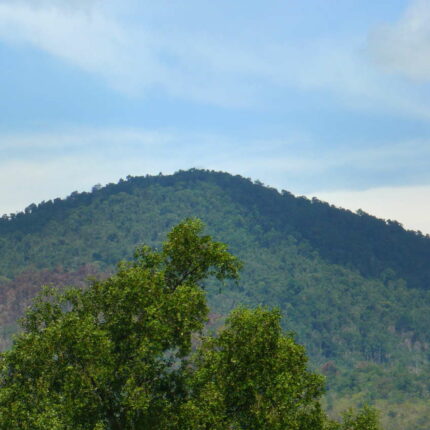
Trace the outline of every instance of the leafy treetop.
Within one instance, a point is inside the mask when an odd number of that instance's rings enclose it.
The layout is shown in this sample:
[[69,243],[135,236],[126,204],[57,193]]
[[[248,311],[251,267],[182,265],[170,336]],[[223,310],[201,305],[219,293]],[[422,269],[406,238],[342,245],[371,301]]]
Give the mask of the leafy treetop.
[[[209,314],[203,287],[205,281],[210,275],[221,281],[228,278],[237,279],[241,263],[229,253],[226,246],[202,234],[203,224],[195,219],[190,219],[173,228],[159,252],[144,246],[137,251],[133,262],[120,264],[117,273],[104,281],[95,281],[86,289],[71,288],[63,292],[47,288],[23,319],[23,332],[17,336],[11,350],[1,355],[0,368],[0,430],[65,430],[210,429],[270,429],[315,430],[321,429],[376,430],[378,425],[371,412],[366,410],[356,416],[349,414],[342,425],[327,419],[321,410],[319,399],[323,389],[323,379],[308,370],[305,350],[280,330],[280,312],[260,308],[253,310],[239,309],[234,311],[219,335],[197,341]],[[197,339],[194,353],[192,339]]]

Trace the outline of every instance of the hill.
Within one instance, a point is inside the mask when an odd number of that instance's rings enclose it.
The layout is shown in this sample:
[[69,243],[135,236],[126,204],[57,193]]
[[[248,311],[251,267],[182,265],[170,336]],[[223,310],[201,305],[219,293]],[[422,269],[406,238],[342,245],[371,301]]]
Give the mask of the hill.
[[3,344],[5,348],[19,316],[42,282],[60,285],[80,283],[88,275],[110,273],[118,260],[130,258],[136,245],[144,242],[156,248],[170,228],[186,217],[199,217],[206,223],[208,232],[218,240],[228,243],[232,252],[240,257],[245,264],[240,287],[228,285],[221,291],[209,282],[207,286],[214,324],[222,324],[222,316],[238,304],[279,306],[284,315],[284,327],[295,332],[298,340],[306,346],[314,366],[324,372],[328,379],[327,408],[335,413],[339,405],[338,396],[347,397],[351,403],[374,402],[384,410],[387,428],[410,429],[428,428],[430,409],[427,405],[430,394],[429,326],[430,286],[430,238],[418,232],[406,231],[398,222],[380,220],[362,212],[355,213],[334,207],[320,201],[297,197],[286,191],[281,192],[245,178],[224,173],[198,170],[191,170],[167,176],[130,177],[115,184],[98,187],[87,193],[73,193],[67,198],[31,205],[23,212],[0,219],[0,295]]

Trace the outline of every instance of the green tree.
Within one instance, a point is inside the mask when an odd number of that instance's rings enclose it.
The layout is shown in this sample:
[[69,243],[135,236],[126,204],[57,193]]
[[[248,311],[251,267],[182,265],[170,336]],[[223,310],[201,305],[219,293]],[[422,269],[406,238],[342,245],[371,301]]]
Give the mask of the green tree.
[[328,423],[327,430],[381,430],[382,428],[379,423],[379,415],[377,411],[373,409],[366,405],[361,411],[355,411],[352,409],[347,410],[343,415],[343,422],[341,423],[334,422]]
[[[235,311],[228,320],[226,327],[217,337],[198,339],[209,315],[203,286],[208,278],[237,279],[241,263],[227,251],[227,246],[202,234],[203,224],[197,220],[187,220],[174,228],[159,252],[145,246],[138,249],[133,262],[120,264],[117,274],[103,281],[94,281],[86,290],[71,288],[63,292],[47,288],[23,319],[23,331],[16,339],[12,349],[0,356],[0,430],[70,430],[211,429],[321,429],[329,423],[320,411],[319,397],[322,392],[322,379],[307,370],[305,350],[296,344],[292,337],[281,333],[279,312],[259,309],[253,311],[242,309]],[[356,427],[352,430],[368,430],[372,427]],[[193,340],[197,350],[192,354]]]
[[103,282],[94,282],[87,290],[69,289],[63,295],[49,288],[38,300],[23,321],[24,332],[18,337],[12,350],[2,356],[0,403],[1,429],[94,429],[173,428],[177,408],[185,394],[183,383],[181,361],[190,353],[192,333],[201,331],[207,318],[208,311],[202,284],[209,275],[221,279],[237,278],[240,265],[237,259],[227,252],[226,245],[212,241],[210,237],[201,235],[202,225],[198,220],[189,220],[173,229],[161,251],[156,252],[146,247],[139,248],[133,262],[121,264],[117,274]]
[[239,308],[228,318],[226,328],[216,337],[205,338],[196,355],[194,371],[191,376],[191,398],[183,407],[192,419],[185,428],[206,429],[253,429],[257,430],[300,429],[322,429],[325,421],[319,402],[323,389],[323,378],[307,370],[307,359],[303,347],[295,343],[293,338],[282,334],[280,323],[280,312],[260,308],[252,310]]

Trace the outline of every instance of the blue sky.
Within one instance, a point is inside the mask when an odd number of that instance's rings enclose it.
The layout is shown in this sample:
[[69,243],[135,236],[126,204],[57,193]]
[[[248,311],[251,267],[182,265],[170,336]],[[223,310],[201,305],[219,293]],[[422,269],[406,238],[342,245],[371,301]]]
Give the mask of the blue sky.
[[124,176],[173,171],[195,167],[223,170],[244,175],[295,193],[318,197],[344,207],[362,209],[382,217],[399,220],[407,227],[430,232],[430,0],[391,1],[345,0],[273,0],[259,1],[157,0],[0,0],[0,214],[20,210],[32,203],[66,195],[75,190],[87,190],[97,183],[113,182]]

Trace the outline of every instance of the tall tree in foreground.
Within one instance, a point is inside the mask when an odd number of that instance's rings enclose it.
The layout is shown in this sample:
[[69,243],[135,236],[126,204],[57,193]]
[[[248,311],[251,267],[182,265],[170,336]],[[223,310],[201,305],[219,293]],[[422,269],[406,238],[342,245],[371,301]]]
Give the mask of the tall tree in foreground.
[[306,370],[307,360],[303,347],[295,343],[292,337],[282,335],[279,312],[260,308],[255,310],[241,309],[234,311],[227,321],[226,328],[216,337],[205,339],[196,354],[195,367],[191,373],[191,398],[184,406],[185,416],[189,415],[191,419],[186,428],[205,429],[265,429],[269,430],[292,429],[322,429],[325,421],[318,401],[323,389],[323,378]]
[[[262,309],[252,310],[239,309],[230,316],[224,329],[217,337],[208,337],[199,342],[196,335],[200,334],[207,320],[208,312],[203,286],[207,278],[237,279],[241,263],[228,252],[226,246],[202,234],[202,224],[197,220],[188,220],[174,228],[159,252],[144,246],[137,251],[133,262],[120,264],[117,274],[104,281],[93,282],[87,290],[72,288],[62,293],[47,288],[23,320],[23,331],[16,339],[13,348],[1,356],[0,381],[0,430],[47,430],[234,429],[267,429],[316,430],[321,429],[370,430],[377,429],[377,423],[350,414],[342,427],[328,421],[321,411],[319,400],[323,385],[322,378],[306,370],[307,359],[303,348],[295,343],[292,337],[281,334],[279,312]],[[192,353],[192,337],[201,345]]]

